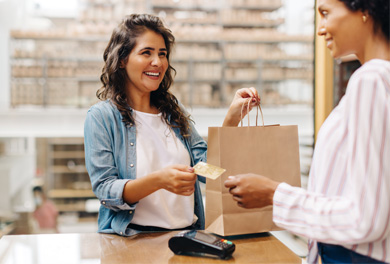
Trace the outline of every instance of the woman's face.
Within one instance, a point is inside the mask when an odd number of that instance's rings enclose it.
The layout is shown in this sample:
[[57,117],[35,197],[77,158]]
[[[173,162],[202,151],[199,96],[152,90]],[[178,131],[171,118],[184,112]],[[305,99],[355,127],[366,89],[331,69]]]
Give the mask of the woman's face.
[[164,77],[166,71],[168,67],[167,51],[163,37],[151,30],[147,30],[137,38],[135,46],[129,55],[125,68],[129,79],[128,82],[128,90],[130,87],[130,91],[138,91],[142,93],[149,93],[158,89],[159,86]]
[[318,29],[318,35],[323,36],[325,39],[327,46],[331,51],[333,57],[336,58],[351,54],[360,54],[363,50],[365,33],[362,29],[363,23],[363,12],[353,12],[348,9],[343,2],[336,0],[317,0],[318,8],[321,20],[320,20]]

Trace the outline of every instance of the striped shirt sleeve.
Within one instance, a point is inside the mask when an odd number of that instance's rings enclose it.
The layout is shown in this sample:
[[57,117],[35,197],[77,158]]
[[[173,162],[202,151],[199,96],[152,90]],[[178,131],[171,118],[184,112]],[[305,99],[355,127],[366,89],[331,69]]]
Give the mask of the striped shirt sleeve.
[[[354,74],[349,83],[345,100],[345,110],[338,120],[346,124],[346,133],[345,152],[341,154],[345,161],[343,166],[338,165],[331,171],[327,169],[333,164],[322,162],[317,162],[315,180],[311,185],[330,183],[326,188],[315,188],[306,190],[283,183],[278,186],[274,196],[273,220],[279,226],[297,234],[325,243],[351,245],[383,240],[390,237],[390,103],[389,78],[386,73],[375,71],[367,67]],[[336,177],[346,177],[346,186],[340,194],[335,195],[334,190],[338,189]],[[322,153],[323,149],[316,149],[316,154],[313,159],[326,155],[330,157],[339,157],[340,153]],[[322,135],[322,137],[331,137],[332,129]],[[331,119],[326,125],[333,126]]]

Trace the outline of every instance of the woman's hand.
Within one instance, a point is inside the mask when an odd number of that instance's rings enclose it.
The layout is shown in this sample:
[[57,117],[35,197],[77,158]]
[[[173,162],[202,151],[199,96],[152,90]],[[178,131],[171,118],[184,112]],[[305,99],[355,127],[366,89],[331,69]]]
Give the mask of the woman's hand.
[[224,184],[226,188],[229,188],[229,192],[233,195],[233,199],[237,202],[238,206],[246,208],[259,208],[273,204],[273,199],[274,193],[277,187],[281,183],[273,181],[266,177],[260,175],[252,174],[241,174],[243,175],[229,176]]
[[197,176],[194,172],[194,168],[184,165],[171,165],[157,172],[160,174],[159,179],[160,187],[175,194],[188,196],[195,192],[195,184]]
[[132,204],[140,200],[154,192],[160,189],[164,189],[171,192],[179,195],[183,195],[188,196],[195,192],[195,184],[197,176],[194,172],[194,168],[184,165],[172,165],[167,167],[160,170],[154,172],[144,177],[138,178],[133,180],[129,180],[125,185],[123,193],[123,198],[127,203]]
[[[255,88],[251,87],[252,88],[241,88],[236,92],[223,123],[223,126],[237,126],[243,117],[248,114],[248,109],[247,105],[249,99],[250,100],[249,111],[254,107],[260,104],[260,98]],[[245,105],[243,108],[243,103]]]

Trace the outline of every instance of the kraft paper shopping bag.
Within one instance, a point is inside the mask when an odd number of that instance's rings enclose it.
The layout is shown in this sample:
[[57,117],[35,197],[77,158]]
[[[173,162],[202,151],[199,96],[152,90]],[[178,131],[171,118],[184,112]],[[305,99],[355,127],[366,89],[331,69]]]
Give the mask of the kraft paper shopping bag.
[[272,222],[272,206],[259,209],[247,209],[239,207],[233,199],[227,188],[224,187],[224,181],[231,175],[247,173],[254,173],[263,175],[277,181],[289,183],[294,186],[300,186],[300,174],[299,151],[298,130],[297,126],[277,126],[219,127],[209,127],[208,134],[208,155],[207,162],[226,169],[225,173],[216,180],[206,180],[206,230],[219,235],[225,236],[265,232],[276,230],[281,230]]

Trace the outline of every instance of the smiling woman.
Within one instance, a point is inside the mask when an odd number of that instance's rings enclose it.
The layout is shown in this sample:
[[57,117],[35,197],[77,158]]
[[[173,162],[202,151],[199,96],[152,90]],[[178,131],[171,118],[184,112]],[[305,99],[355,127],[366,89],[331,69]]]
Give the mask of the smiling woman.
[[[324,36],[327,46],[331,51],[333,57],[338,58],[346,55],[353,54],[360,50],[364,43],[365,42],[360,41],[362,36],[360,34],[365,35],[367,34],[367,27],[363,27],[365,22],[362,19],[362,15],[358,12],[353,12],[345,7],[341,1],[334,0],[332,5],[326,2],[319,1],[319,11],[322,18],[320,23],[324,26],[320,26],[319,35]],[[366,29],[362,33],[362,28]],[[357,32],[361,33],[357,34]]]
[[202,199],[198,180],[191,166],[200,161],[206,161],[207,144],[197,133],[184,109],[180,106],[174,95],[168,91],[172,82],[174,69],[169,65],[169,56],[174,43],[174,38],[169,29],[165,28],[158,17],[150,15],[130,15],[125,18],[114,31],[104,53],[105,65],[101,73],[102,88],[98,90],[97,95],[103,101],[93,106],[88,112],[85,124],[85,145],[86,165],[91,179],[93,190],[101,202],[99,214],[98,228],[99,232],[133,235],[144,230],[153,231],[189,228],[201,230],[204,226],[204,216]]
[[[174,70],[170,64],[170,55],[175,40],[169,29],[165,28],[160,19],[151,15],[137,14],[128,16],[114,30],[103,56],[105,63],[101,76],[102,86],[97,92],[97,97],[103,101],[90,108],[85,123],[85,161],[94,192],[101,202],[98,223],[98,232],[113,233],[128,236],[144,231],[153,231],[187,229],[204,229],[204,212],[199,180],[192,167],[200,161],[206,161],[207,144],[199,135],[185,110],[169,89],[173,81]],[[226,125],[237,125],[241,117],[241,102],[252,96],[252,106],[260,102],[255,88],[243,88],[238,90],[227,115]]]
[[[178,106],[176,98],[168,91],[173,81],[174,68],[169,63],[170,54],[174,44],[175,39],[170,30],[165,27],[158,17],[149,15],[132,15],[125,18],[121,24],[115,29],[108,45],[104,53],[105,66],[101,75],[101,79],[103,86],[97,93],[98,98],[103,100],[110,98],[121,113],[125,124],[134,124],[134,120],[128,107],[138,110],[136,104],[140,107],[150,109],[142,109],[150,113],[155,113],[157,107],[166,120],[168,113],[174,121],[178,124],[183,135],[187,133],[189,120],[183,113]],[[156,69],[160,74],[156,82],[153,82],[153,89],[145,93],[146,97],[130,88],[134,88],[141,89],[145,84],[141,82],[143,75],[147,75],[144,71],[149,70],[148,76],[155,73]],[[139,96],[145,100],[152,101],[141,106],[140,102],[131,96]]]
[[385,55],[389,48],[388,44],[389,40],[389,18],[388,1],[368,1],[346,0],[318,0],[318,8],[321,18],[318,30],[318,34],[324,37],[328,47],[331,51],[333,57],[338,58],[351,54],[355,54],[359,59],[362,64],[367,61],[379,55],[377,51],[383,51],[381,55]]

